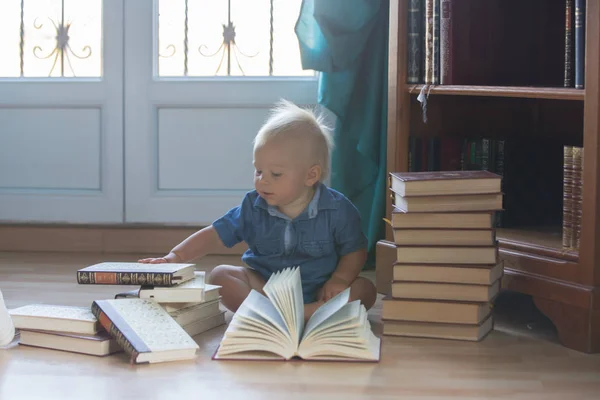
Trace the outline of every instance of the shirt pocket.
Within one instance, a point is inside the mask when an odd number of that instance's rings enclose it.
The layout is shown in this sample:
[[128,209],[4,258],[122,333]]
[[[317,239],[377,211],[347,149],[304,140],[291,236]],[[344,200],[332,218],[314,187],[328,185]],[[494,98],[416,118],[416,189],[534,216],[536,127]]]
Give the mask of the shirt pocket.
[[304,253],[312,257],[322,257],[327,255],[333,252],[333,240],[309,240],[301,242],[301,247]]
[[281,239],[276,239],[274,240],[261,240],[260,242],[256,242],[255,245],[257,251],[257,255],[271,256],[274,255],[281,255],[283,252],[283,244]]

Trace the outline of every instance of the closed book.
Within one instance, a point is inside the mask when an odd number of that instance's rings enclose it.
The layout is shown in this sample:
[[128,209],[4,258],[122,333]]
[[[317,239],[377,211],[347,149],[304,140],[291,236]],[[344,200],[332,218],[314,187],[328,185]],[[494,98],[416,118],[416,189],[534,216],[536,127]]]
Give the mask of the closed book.
[[169,263],[157,264],[151,264],[128,262],[104,262],[81,269],[77,271],[77,282],[80,284],[100,284],[123,285],[139,285],[170,286],[182,283],[194,278],[194,264]]
[[460,301],[485,302],[490,301],[499,293],[500,287],[500,279],[490,285],[480,285],[457,283],[419,282],[411,282],[401,281],[392,283],[392,298],[439,300]]
[[175,311],[169,313],[174,320],[181,326],[187,325],[195,321],[210,317],[220,313],[219,300],[214,300],[209,302],[204,303],[196,304],[190,307],[185,308]]
[[9,310],[14,325],[16,329],[36,330],[40,330],[71,333],[76,334],[96,334],[101,328],[97,319],[92,313],[88,307],[41,304],[32,304]]
[[435,246],[396,246],[398,262],[407,263],[440,264],[496,264],[498,259],[498,251],[497,246]]
[[420,196],[404,197],[396,193],[392,192],[393,206],[405,212],[446,212],[469,211],[497,211],[502,209],[503,203],[503,193],[489,194],[450,195],[430,196]]
[[447,245],[470,246],[491,246],[496,243],[495,230],[491,229],[398,229],[393,229],[394,242],[399,245]]
[[122,351],[121,347],[117,343],[107,332],[103,330],[94,335],[82,335],[63,332],[55,332],[39,330],[20,330],[20,336],[19,343],[23,345],[77,353],[98,356],[104,356]]
[[434,282],[445,283],[457,283],[481,285],[490,285],[502,277],[503,273],[503,263],[485,265],[471,264],[473,265],[457,264],[404,264],[398,263],[393,266],[393,281],[399,282],[404,281]]
[[495,220],[493,211],[473,212],[430,212],[410,213],[397,209],[393,209],[391,217],[391,224],[394,229],[407,228],[431,228],[476,229],[490,229],[494,227]]
[[139,293],[139,298],[151,298],[160,303],[199,303],[205,301],[205,291],[218,292],[220,286],[205,284],[205,273],[202,271],[195,271],[195,278],[175,286],[169,287],[158,287],[145,285],[140,288]]
[[218,314],[194,321],[186,325],[182,325],[182,328],[192,337],[200,334],[223,325],[225,324],[225,312],[220,311]]
[[195,342],[169,314],[158,304],[152,300],[131,298],[129,299],[97,300],[93,302],[91,309],[102,325],[129,355],[131,363],[153,363],[193,359],[199,346]]
[[390,173],[390,188],[398,194],[405,197],[417,196],[455,195],[468,194],[481,194],[488,193],[493,194],[501,192],[501,176],[488,171],[480,170],[478,171],[442,171],[420,172],[394,172]]
[[395,320],[444,323],[469,324],[479,324],[491,314],[491,304],[487,302],[463,302],[447,301],[383,298],[382,320]]
[[490,314],[485,320],[478,324],[455,324],[447,323],[425,322],[386,320],[383,321],[383,334],[389,336],[419,337],[469,341],[480,341],[493,330],[493,318]]

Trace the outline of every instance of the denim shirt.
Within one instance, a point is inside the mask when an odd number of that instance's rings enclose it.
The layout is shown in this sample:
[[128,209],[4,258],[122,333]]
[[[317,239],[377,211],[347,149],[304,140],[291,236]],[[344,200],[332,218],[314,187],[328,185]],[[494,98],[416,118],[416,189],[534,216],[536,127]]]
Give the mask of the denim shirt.
[[337,266],[340,257],[366,247],[367,239],[362,231],[360,215],[355,206],[342,194],[322,184],[318,184],[312,200],[303,212],[294,219],[289,218],[274,207],[270,206],[254,191],[248,192],[240,205],[230,210],[212,224],[225,246],[231,247],[242,241],[246,242],[248,249],[242,257],[242,261],[261,275],[266,282],[273,273],[288,267],[299,266],[301,275],[305,304],[316,301],[317,292],[331,276]]

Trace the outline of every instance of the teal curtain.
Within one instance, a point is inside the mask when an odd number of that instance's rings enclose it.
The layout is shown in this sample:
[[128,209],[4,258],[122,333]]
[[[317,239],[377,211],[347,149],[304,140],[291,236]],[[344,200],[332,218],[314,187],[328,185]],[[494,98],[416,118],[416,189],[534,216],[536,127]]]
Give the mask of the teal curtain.
[[304,0],[295,29],[299,42],[303,68],[320,71],[319,78],[318,103],[334,113],[337,119],[334,131],[335,147],[332,156],[331,186],[343,193],[356,205],[361,214],[364,231],[368,238],[369,248],[368,268],[373,266],[376,242],[385,236],[385,228],[386,160],[388,33],[389,0]]

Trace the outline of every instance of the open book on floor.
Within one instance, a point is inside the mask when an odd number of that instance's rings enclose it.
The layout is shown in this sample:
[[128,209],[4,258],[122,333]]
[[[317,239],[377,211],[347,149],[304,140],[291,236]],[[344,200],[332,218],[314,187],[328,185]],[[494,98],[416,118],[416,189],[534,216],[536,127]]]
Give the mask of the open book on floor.
[[263,289],[268,298],[253,289],[234,315],[215,354],[213,359],[284,359],[301,358],[307,360],[363,361],[380,361],[380,339],[372,332],[365,307],[358,300],[349,302],[350,288],[346,289],[318,308],[308,321],[304,325],[304,306],[299,267],[295,267],[273,274]]

